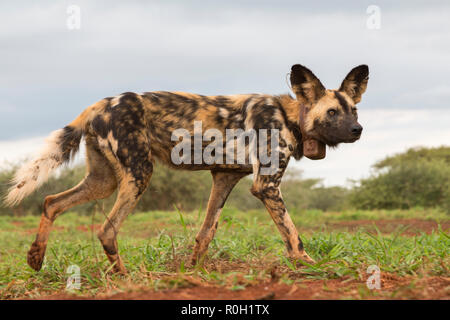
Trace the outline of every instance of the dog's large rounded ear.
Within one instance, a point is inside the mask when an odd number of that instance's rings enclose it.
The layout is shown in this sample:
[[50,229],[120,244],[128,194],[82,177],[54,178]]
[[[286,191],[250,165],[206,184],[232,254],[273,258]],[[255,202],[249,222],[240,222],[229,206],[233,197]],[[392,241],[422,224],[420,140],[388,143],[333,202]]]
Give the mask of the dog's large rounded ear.
[[343,81],[338,91],[343,91],[353,100],[355,104],[360,103],[362,94],[366,91],[369,75],[369,69],[367,65],[361,65],[352,69]]
[[293,92],[296,93],[297,99],[307,104],[313,104],[319,100],[325,93],[325,88],[317,77],[307,68],[299,64],[297,64],[292,66],[290,76],[290,80]]

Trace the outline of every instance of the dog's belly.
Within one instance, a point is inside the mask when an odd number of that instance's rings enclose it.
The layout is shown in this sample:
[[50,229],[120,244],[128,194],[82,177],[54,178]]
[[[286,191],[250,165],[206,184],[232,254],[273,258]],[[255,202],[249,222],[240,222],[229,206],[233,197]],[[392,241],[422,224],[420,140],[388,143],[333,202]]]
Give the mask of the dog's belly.
[[225,164],[216,164],[212,165],[202,164],[185,164],[175,165],[171,162],[170,166],[175,169],[195,171],[200,170],[225,171],[224,172],[228,171],[248,173],[249,174],[253,172],[253,170],[252,165],[245,165],[233,164],[229,165]]

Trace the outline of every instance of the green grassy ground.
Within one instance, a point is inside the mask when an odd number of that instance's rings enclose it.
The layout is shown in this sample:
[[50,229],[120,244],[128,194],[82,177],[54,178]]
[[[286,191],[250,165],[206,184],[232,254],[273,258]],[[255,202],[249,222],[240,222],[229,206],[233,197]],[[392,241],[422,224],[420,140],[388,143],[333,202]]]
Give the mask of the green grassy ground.
[[289,211],[300,232],[307,252],[319,263],[313,266],[301,266],[285,258],[285,248],[278,232],[268,213],[264,211],[243,212],[224,208],[216,236],[211,245],[203,265],[191,269],[185,266],[192,249],[196,232],[201,224],[205,212],[153,212],[132,214],[125,222],[119,236],[119,250],[129,272],[126,276],[109,275],[110,266],[91,226],[98,227],[105,218],[100,210],[90,216],[67,213],[57,220],[51,235],[43,267],[40,272],[33,271],[26,263],[26,254],[34,238],[40,217],[29,216],[20,218],[0,216],[0,299],[36,297],[65,291],[68,275],[66,271],[69,265],[78,265],[81,271],[81,287],[75,294],[85,295],[130,290],[135,286],[158,289],[177,288],[190,285],[194,282],[214,284],[237,290],[269,278],[274,267],[278,268],[282,282],[289,284],[300,282],[306,279],[362,279],[369,265],[378,265],[381,271],[403,276],[448,276],[450,239],[447,230],[439,229],[429,234],[421,232],[413,236],[404,235],[407,226],[397,225],[392,232],[386,233],[375,228],[370,233],[364,226],[352,232],[343,231],[331,226],[343,221],[409,219],[432,220],[444,222],[449,220],[449,216],[438,210],[380,211],[349,211],[337,213],[325,213],[318,211]]

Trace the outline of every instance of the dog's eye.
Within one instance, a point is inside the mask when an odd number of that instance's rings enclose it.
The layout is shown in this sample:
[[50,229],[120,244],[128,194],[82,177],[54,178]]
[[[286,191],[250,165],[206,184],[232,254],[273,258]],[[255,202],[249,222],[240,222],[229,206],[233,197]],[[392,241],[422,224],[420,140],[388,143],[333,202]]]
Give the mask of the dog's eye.
[[355,107],[353,107],[352,110],[353,113],[356,113],[357,112],[357,108]]
[[330,116],[334,116],[336,114],[336,110],[334,109],[330,109],[329,108],[328,113]]

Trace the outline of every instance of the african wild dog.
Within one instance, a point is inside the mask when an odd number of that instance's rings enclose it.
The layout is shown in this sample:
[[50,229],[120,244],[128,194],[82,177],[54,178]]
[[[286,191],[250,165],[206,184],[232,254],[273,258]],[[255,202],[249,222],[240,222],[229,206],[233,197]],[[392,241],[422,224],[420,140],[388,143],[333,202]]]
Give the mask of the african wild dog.
[[[55,219],[66,210],[76,205],[110,196],[117,187],[118,193],[114,207],[98,233],[105,252],[116,272],[127,272],[118,252],[117,234],[122,223],[135,206],[148,184],[152,174],[154,161],[158,160],[173,167],[191,170],[211,170],[213,183],[205,219],[197,236],[190,263],[196,263],[204,254],[217,229],[220,212],[229,194],[237,182],[245,176],[253,173],[253,185],[250,192],[263,202],[277,226],[286,244],[289,257],[310,263],[314,262],[305,251],[296,229],[284,205],[279,187],[284,172],[291,156],[298,160],[303,156],[302,141],[306,135],[331,147],[343,142],[353,142],[359,139],[363,128],[358,124],[355,104],[359,103],[367,85],[369,71],[366,65],[357,66],[347,75],[338,90],[327,90],[310,70],[300,65],[294,65],[291,70],[290,79],[296,99],[287,94],[278,96],[258,94],[219,96],[207,96],[178,92],[151,92],[140,94],[128,92],[113,98],[106,98],[90,106],[65,128],[53,132],[47,141],[47,146],[36,159],[23,166],[15,175],[6,203],[10,205],[16,204],[47,180],[49,172],[69,160],[77,152],[82,136],[86,141],[87,175],[75,188],[45,198],[39,230],[28,254],[28,264],[37,271],[41,268],[51,227]],[[174,165],[171,160],[171,151],[177,143],[170,138],[174,130],[182,128],[192,131],[194,121],[202,121],[203,130],[214,128],[223,133],[228,129],[279,129],[279,137],[277,142],[279,165],[271,175],[261,175],[262,164],[257,161],[252,164],[188,164]]]

